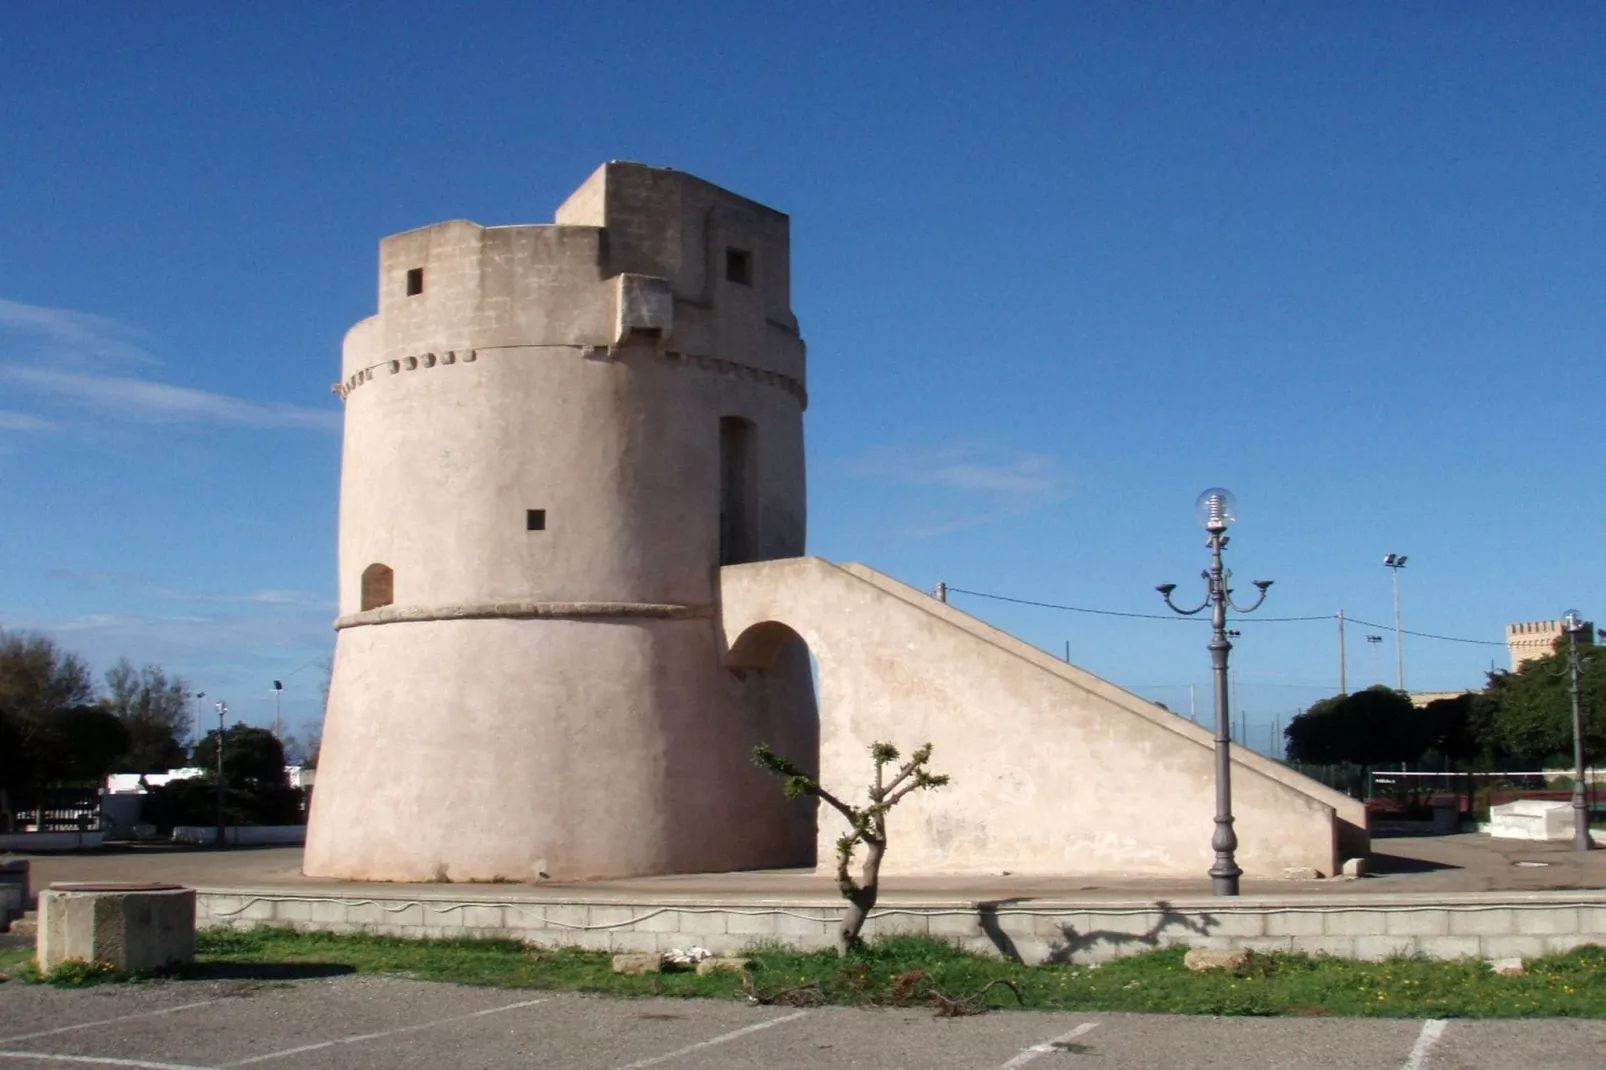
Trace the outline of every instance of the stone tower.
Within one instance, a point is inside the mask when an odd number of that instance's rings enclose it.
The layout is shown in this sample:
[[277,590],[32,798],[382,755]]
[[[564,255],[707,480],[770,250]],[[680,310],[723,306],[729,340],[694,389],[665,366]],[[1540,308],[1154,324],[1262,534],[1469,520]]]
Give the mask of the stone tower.
[[814,818],[747,760],[756,741],[808,758],[819,746],[806,649],[793,650],[781,670],[752,675],[726,669],[717,615],[720,565],[798,556],[804,551],[804,348],[790,302],[788,217],[683,173],[615,161],[600,168],[557,210],[555,225],[489,227],[453,220],[381,241],[378,312],[347,332],[339,394],[345,404],[336,657],[304,866],[309,875],[372,880],[564,879],[811,864]]

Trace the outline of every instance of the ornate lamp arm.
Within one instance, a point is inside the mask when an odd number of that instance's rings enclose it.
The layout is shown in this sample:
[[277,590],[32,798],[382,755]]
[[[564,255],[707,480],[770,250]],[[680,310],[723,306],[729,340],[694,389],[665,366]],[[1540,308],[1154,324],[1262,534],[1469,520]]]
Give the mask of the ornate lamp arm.
[[[1180,615],[1191,616],[1201,612],[1211,604],[1212,598],[1207,588],[1206,600],[1194,609],[1182,609],[1173,602],[1171,596],[1177,585],[1175,584],[1167,583],[1156,586],[1156,590],[1161,594],[1167,606]],[[1206,577],[1208,581],[1208,573],[1204,573]]]
[[1244,608],[1231,601],[1231,590],[1227,592],[1229,604],[1233,610],[1241,614],[1251,613],[1259,607],[1265,600],[1269,588],[1275,581],[1267,580],[1256,580],[1252,583],[1258,590],[1259,594],[1257,600],[1252,604]]

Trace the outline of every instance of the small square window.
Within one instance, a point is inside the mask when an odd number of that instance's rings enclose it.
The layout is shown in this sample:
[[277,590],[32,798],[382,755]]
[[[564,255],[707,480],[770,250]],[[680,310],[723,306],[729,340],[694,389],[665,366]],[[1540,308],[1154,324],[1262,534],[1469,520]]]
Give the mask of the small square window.
[[408,269],[406,277],[406,295],[415,297],[423,292],[424,271],[422,267]]
[[726,254],[726,277],[728,281],[751,286],[751,255],[749,251],[744,250],[733,247],[727,247]]
[[531,509],[526,511],[527,531],[543,531],[546,527],[546,517],[544,509]]

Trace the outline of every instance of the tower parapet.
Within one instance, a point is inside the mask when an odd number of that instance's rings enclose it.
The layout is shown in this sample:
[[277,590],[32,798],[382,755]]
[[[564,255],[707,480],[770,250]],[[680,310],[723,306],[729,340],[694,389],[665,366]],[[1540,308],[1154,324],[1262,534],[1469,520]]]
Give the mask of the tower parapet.
[[[1549,656],[1556,651],[1557,643],[1565,639],[1567,635],[1564,622],[1560,619],[1528,622],[1511,623],[1506,626],[1506,641],[1511,660],[1512,671],[1517,671],[1528,661]],[[1594,624],[1586,622],[1582,627],[1579,640],[1582,645],[1593,645]]]

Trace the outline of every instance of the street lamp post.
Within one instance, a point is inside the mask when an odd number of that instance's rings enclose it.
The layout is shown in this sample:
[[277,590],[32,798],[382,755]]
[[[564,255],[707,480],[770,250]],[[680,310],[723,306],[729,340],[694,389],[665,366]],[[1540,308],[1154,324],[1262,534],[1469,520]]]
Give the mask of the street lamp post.
[[1399,573],[1407,564],[1407,555],[1390,553],[1385,556],[1383,564],[1393,572],[1394,627],[1396,638],[1397,670],[1397,690],[1405,692],[1403,670],[1403,635],[1401,628],[1399,585]]
[[1377,648],[1382,642],[1383,636],[1375,634],[1366,634],[1365,640],[1372,652],[1372,665],[1375,684],[1380,684],[1381,680],[1377,654]]
[[1241,608],[1231,601],[1231,572],[1223,567],[1222,554],[1229,540],[1225,532],[1236,519],[1236,503],[1230,492],[1220,487],[1204,490],[1195,505],[1199,518],[1209,535],[1206,545],[1211,551],[1211,566],[1200,574],[1207,583],[1207,597],[1200,606],[1186,610],[1174,605],[1171,596],[1177,585],[1168,583],[1157,586],[1168,607],[1181,615],[1194,616],[1208,607],[1212,610],[1212,637],[1208,647],[1211,654],[1214,686],[1216,801],[1215,828],[1210,842],[1216,858],[1209,871],[1213,894],[1220,896],[1238,896],[1242,871],[1234,859],[1237,843],[1231,806],[1230,743],[1228,667],[1231,644],[1227,636],[1226,613],[1229,607],[1240,613],[1250,613],[1262,604],[1273,581],[1253,580],[1260,594],[1255,603]]
[[224,780],[224,726],[227,709],[226,703],[220,701],[215,706],[218,716],[218,730],[216,752],[216,775],[217,779],[216,800],[216,846],[221,849],[226,845],[225,789]]
[[1584,787],[1585,773],[1580,692],[1580,670],[1577,638],[1586,625],[1576,610],[1568,610],[1562,620],[1569,639],[1569,661],[1574,763],[1575,767],[1571,801],[1574,819],[1573,851],[1590,851],[1593,846],[1588,826],[1589,812]]

